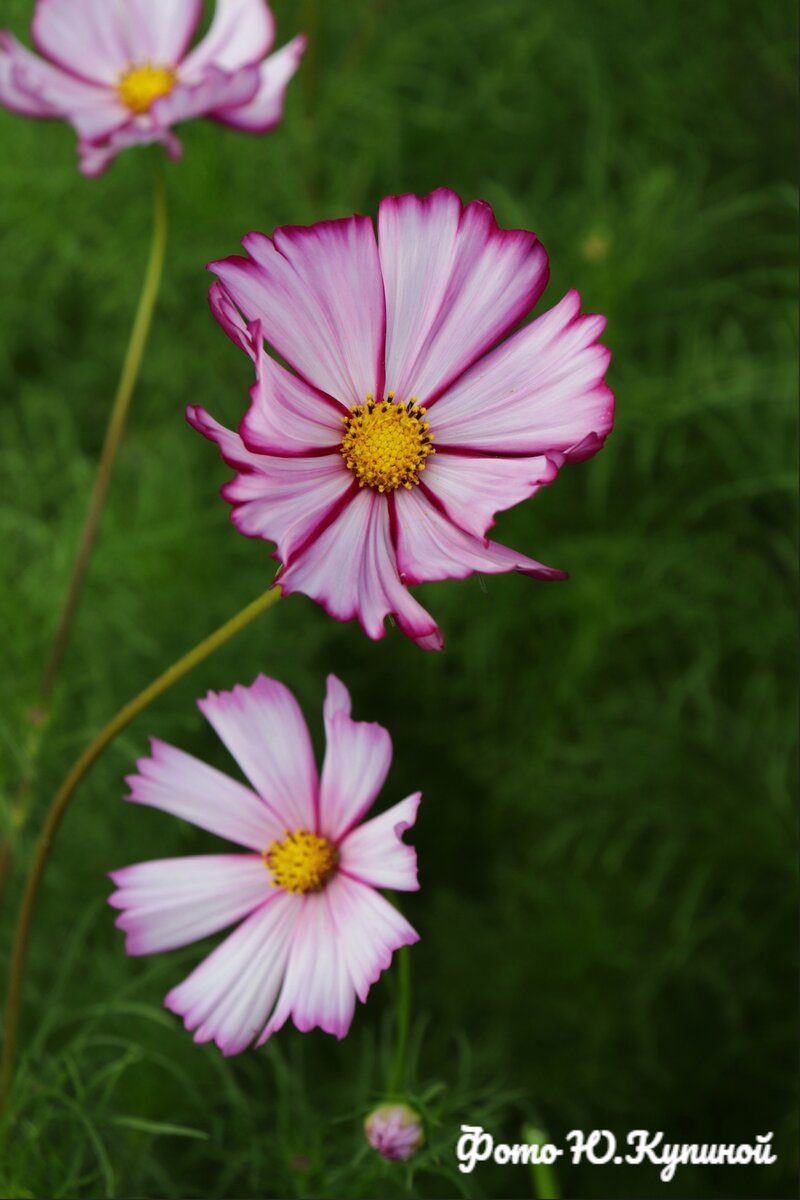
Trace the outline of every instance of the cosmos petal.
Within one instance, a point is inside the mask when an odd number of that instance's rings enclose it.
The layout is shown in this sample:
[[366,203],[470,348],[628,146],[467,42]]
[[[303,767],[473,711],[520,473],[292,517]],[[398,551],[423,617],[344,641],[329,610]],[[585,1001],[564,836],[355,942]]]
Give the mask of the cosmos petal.
[[170,93],[154,100],[149,115],[155,127],[167,128],[194,118],[209,115],[220,106],[244,103],[252,99],[258,87],[258,66],[243,68],[233,74],[210,65],[196,81],[177,84]]
[[179,62],[200,19],[202,8],[200,0],[79,0],[38,0],[31,27],[36,47],[53,62],[82,78],[114,85],[122,74],[132,66],[148,64],[173,67]]
[[127,777],[126,782],[131,788],[130,801],[157,808],[178,817],[212,833],[260,853],[276,837],[282,836],[282,826],[270,808],[252,791],[228,776],[179,749],[151,738],[151,756],[137,761],[137,774]]
[[327,887],[324,894],[333,918],[348,972],[360,1001],[365,1002],[370,987],[390,965],[393,954],[401,947],[416,944],[420,937],[399,911],[371,887],[340,873]]
[[326,751],[320,783],[320,831],[331,841],[338,842],[361,818],[374,802],[384,784],[392,760],[392,742],[387,730],[377,723],[354,721],[350,715],[350,696],[343,684],[333,676],[329,676],[324,712],[326,735]]
[[357,618],[368,636],[377,640],[385,635],[384,622],[387,615],[393,615],[402,631],[426,649],[441,649],[441,635],[433,619],[404,587],[399,576],[386,497],[365,488],[356,492],[339,514],[278,578],[283,593],[303,592],[322,604],[330,615],[341,621]]
[[422,794],[417,792],[379,815],[351,830],[340,845],[340,869],[372,887],[402,891],[418,891],[417,868],[416,850],[402,841],[402,835],[414,825]]
[[559,465],[566,461],[580,461],[600,449],[612,426],[615,398],[603,381],[611,353],[597,341],[605,327],[605,317],[581,314],[579,293],[571,290],[556,306],[529,324],[474,366],[433,405],[429,416],[440,444],[489,454],[546,455]]
[[238,922],[263,903],[271,894],[271,878],[260,855],[237,855],[194,856],[148,861],[111,872],[110,876],[118,889],[109,899],[109,903],[122,911],[115,924],[127,934],[126,949],[129,955],[141,955],[170,950],[196,941]]
[[[188,79],[201,75],[210,64],[228,72],[235,72],[240,68],[260,62],[272,47],[275,36],[275,22],[268,5],[262,0],[217,0],[211,25],[206,35],[186,57],[182,66],[182,72]],[[162,0],[152,0],[158,4]]]
[[183,1018],[185,1027],[194,1033],[194,1041],[200,1043],[214,1041],[226,1056],[240,1053],[257,1038],[272,1008],[283,981],[289,946],[301,910],[296,897],[276,890],[271,897],[205,958],[185,980],[167,995],[164,1006]]
[[409,584],[451,578],[462,579],[476,572],[494,574],[516,571],[544,580],[566,579],[565,573],[549,567],[496,543],[469,535],[441,513],[419,487],[408,491],[399,491],[393,495],[397,516],[397,559],[402,579]]
[[545,456],[517,458],[447,453],[440,448],[436,455],[427,460],[424,480],[426,489],[436,497],[449,518],[462,529],[476,537],[483,538],[494,522],[495,513],[508,509],[534,495],[540,487],[553,481],[558,468]]
[[320,892],[310,892],[298,897],[292,897],[299,909],[290,947],[283,984],[272,1015],[258,1042],[260,1046],[291,1017],[296,1027],[303,1033],[317,1027],[341,1039],[347,1034],[352,1020],[355,1004],[355,989],[348,970],[343,939],[333,920],[327,896],[337,880],[333,880]]
[[316,831],[318,784],[316,767],[308,728],[297,701],[286,686],[277,681],[260,674],[249,688],[238,685],[228,692],[210,693],[198,706],[259,794],[276,814],[282,826],[279,839],[288,831],[302,829]]
[[233,257],[210,264],[233,301],[249,321],[261,321],[263,335],[285,361],[313,387],[341,401],[348,408],[364,402],[368,393],[383,394],[385,315],[383,287],[372,222],[364,216],[323,222],[308,228],[287,226],[276,230],[272,239],[253,232],[242,241],[249,257]]
[[113,91],[75,76],[32,53],[8,33],[0,32],[0,101],[9,108],[24,115],[64,119],[70,121],[80,135],[87,137],[100,136],[129,119],[130,114]]
[[543,292],[548,276],[547,255],[534,234],[525,231],[499,229],[489,205],[479,200],[463,206],[457,194],[442,187],[425,198],[409,195],[387,197],[380,205],[378,222],[380,257],[386,293],[387,325],[386,372],[387,385],[404,402],[413,397],[427,405],[527,314]]
[[259,79],[257,91],[251,100],[241,105],[221,107],[212,114],[214,119],[244,132],[265,133],[273,129],[281,120],[283,116],[287,87],[299,66],[308,42],[304,35],[298,35],[274,54],[268,57],[259,67]]

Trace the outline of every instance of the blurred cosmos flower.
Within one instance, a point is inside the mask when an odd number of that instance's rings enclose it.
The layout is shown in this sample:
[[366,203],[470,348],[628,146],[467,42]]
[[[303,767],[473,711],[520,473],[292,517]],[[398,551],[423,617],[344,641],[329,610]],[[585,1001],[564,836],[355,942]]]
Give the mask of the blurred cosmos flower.
[[250,853],[201,856],[145,862],[110,873],[117,888],[109,903],[123,911],[115,923],[126,932],[128,954],[143,955],[180,947],[241,921],[240,925],[165,1000],[166,1007],[181,1016],[197,1042],[215,1041],[225,1055],[237,1054],[258,1038],[259,1046],[291,1016],[298,1030],[318,1027],[342,1039],[351,1025],[356,994],[362,1002],[395,950],[419,940],[413,928],[375,889],[418,890],[416,852],[400,838],[414,823],[421,793],[416,793],[361,825],[384,782],[393,755],[389,733],[378,724],[352,721],[350,694],[339,680],[329,675],[324,711],[327,749],[319,780],[309,734],[298,704],[284,685],[260,675],[251,687],[209,695],[198,705],[253,785],[251,789],[174,747],[152,740],[152,756],[138,762],[138,773],[128,779],[132,801],[159,808],[247,848]]
[[[614,398],[603,379],[611,354],[597,341],[605,325],[604,317],[581,315],[579,294],[572,290],[553,308],[499,344],[540,298],[548,277],[547,255],[532,232],[499,229],[489,206],[479,200],[464,207],[455,192],[440,188],[425,199],[410,195],[386,198],[380,205],[377,242],[371,219],[360,216],[244,237],[248,258],[234,256],[210,265],[220,279],[211,289],[210,304],[223,329],[254,360],[257,377],[251,407],[235,434],[196,407],[187,409],[190,423],[219,446],[223,459],[239,473],[223,490],[239,532],[275,542],[282,568],[276,580],[285,594],[300,591],[316,599],[339,621],[357,617],[370,638],[382,638],[387,613],[423,648],[440,649],[443,640],[435,622],[405,588],[409,584],[516,570],[539,579],[565,579],[565,574],[485,538],[496,512],[514,506],[554,479],[562,464],[584,460],[600,449],[612,425]],[[289,370],[265,354],[264,338],[282,358]]]
[[44,58],[32,53],[8,32],[0,32],[0,103],[25,116],[65,119],[78,133],[81,170],[90,177],[100,174],[120,151],[137,144],[161,142],[174,159],[181,155],[181,145],[171,127],[194,117],[209,117],[247,132],[267,132],[281,120],[286,86],[299,65],[306,39],[300,35],[275,54],[265,58],[274,41],[274,19],[265,0],[218,0],[213,22],[205,38],[192,49],[188,49],[202,14],[202,0],[37,0],[32,23],[32,40]]
[[405,1161],[411,1158],[425,1142],[425,1135],[421,1119],[418,1113],[405,1103],[385,1103],[376,1108],[366,1119],[364,1128],[367,1139],[371,1146],[386,1159]]

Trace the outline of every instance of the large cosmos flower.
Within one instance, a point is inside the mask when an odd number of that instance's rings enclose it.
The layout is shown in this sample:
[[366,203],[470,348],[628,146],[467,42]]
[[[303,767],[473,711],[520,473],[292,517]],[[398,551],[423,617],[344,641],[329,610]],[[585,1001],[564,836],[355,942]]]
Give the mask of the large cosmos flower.
[[[580,296],[572,290],[553,308],[497,345],[530,310],[543,292],[548,276],[547,255],[532,232],[499,229],[489,206],[479,200],[464,207],[455,193],[441,188],[424,199],[411,195],[387,198],[380,204],[377,240],[370,219],[360,216],[244,237],[248,258],[232,257],[210,265],[221,281],[211,288],[211,307],[226,333],[254,359],[257,377],[250,408],[235,434],[196,407],[188,408],[189,422],[219,445],[223,457],[239,474],[223,490],[239,532],[276,542],[281,590],[311,595],[340,621],[357,617],[370,637],[383,637],[385,616],[392,613],[402,630],[425,648],[441,648],[442,638],[434,620],[407,591],[407,584],[516,570],[541,579],[562,579],[566,575],[486,538],[496,512],[516,505],[553,480],[562,464],[586,459],[600,449],[613,421],[613,395],[603,381],[610,354],[598,341],[605,318],[580,314]],[[264,338],[281,357],[289,370],[265,354]]]
[[362,823],[384,782],[392,757],[391,737],[379,724],[352,721],[350,695],[339,679],[329,675],[324,712],[327,748],[319,780],[308,730],[296,700],[284,685],[260,675],[251,687],[210,695],[198,705],[252,784],[251,789],[174,747],[152,740],[152,756],[137,763],[138,773],[128,779],[132,801],[161,809],[246,848],[247,852],[151,861],[114,871],[110,876],[118,888],[109,901],[122,912],[115,923],[126,932],[128,954],[143,955],[183,946],[238,922],[242,923],[164,1001],[200,1042],[215,1041],[226,1056],[240,1052],[257,1039],[259,1046],[290,1017],[302,1032],[317,1026],[341,1039],[351,1026],[356,994],[362,1002],[395,950],[419,940],[415,930],[375,889],[418,890],[415,851],[400,840],[414,823],[421,793],[415,793],[375,818]]
[[37,0],[32,26],[32,39],[43,58],[31,53],[8,32],[0,31],[0,103],[25,116],[66,119],[78,132],[81,169],[87,175],[99,175],[117,153],[135,144],[162,142],[173,157],[180,157],[181,145],[171,128],[179,122],[205,116],[249,132],[267,132],[281,120],[286,86],[297,68],[306,42],[301,35],[267,58],[275,36],[274,19],[265,0],[218,0],[213,22],[205,38],[190,51],[189,46],[202,14],[202,0]]

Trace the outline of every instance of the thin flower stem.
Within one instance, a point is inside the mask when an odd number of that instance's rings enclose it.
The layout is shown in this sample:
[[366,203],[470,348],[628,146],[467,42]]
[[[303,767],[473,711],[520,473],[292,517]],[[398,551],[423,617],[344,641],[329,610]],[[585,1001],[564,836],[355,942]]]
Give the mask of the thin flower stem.
[[279,587],[274,587],[244,609],[164,672],[116,715],[78,759],[54,798],[41,831],[27,879],[13,949],[6,1004],[2,1053],[0,1060],[0,1113],[5,1105],[13,1074],[16,1033],[24,978],[24,969],[33,913],[43,875],[53,840],[75,790],[102,752],[131,721],[199,664],[262,613],[274,606],[281,596]]
[[394,1057],[389,1080],[388,1095],[393,1096],[400,1094],[405,1082],[407,1045],[410,1022],[411,994],[410,959],[408,947],[402,947],[397,956],[397,981],[396,1036]]
[[40,689],[40,701],[44,709],[48,706],[64,654],[100,523],[117,453],[123,436],[127,414],[138,378],[162,279],[167,239],[167,207],[165,183],[160,158],[154,158],[154,225],[148,264],[115,398],[113,404],[86,518],[67,590]]

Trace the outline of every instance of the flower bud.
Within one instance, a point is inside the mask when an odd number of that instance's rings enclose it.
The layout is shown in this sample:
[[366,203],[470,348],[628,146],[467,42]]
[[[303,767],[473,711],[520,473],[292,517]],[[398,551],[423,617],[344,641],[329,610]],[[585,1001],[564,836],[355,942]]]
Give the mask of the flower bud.
[[366,1119],[364,1127],[367,1139],[372,1147],[386,1159],[404,1161],[409,1159],[421,1148],[425,1141],[425,1135],[420,1115],[406,1103],[385,1103],[376,1108]]

